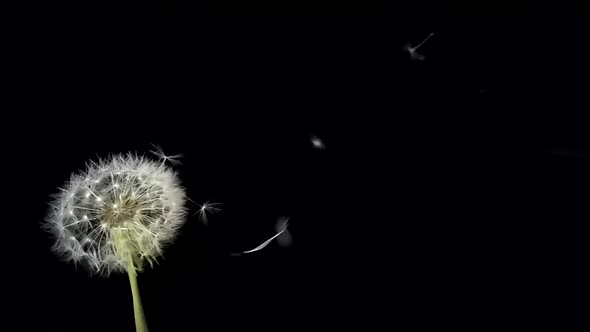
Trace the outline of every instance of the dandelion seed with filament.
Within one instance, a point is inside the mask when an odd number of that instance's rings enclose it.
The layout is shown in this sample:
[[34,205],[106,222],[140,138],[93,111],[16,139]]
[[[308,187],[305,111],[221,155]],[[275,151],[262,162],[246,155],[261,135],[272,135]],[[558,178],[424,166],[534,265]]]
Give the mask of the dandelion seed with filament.
[[276,238],[280,236],[289,231],[287,231],[288,222],[289,218],[283,217],[278,220],[276,228],[280,231],[279,232],[258,246],[253,249],[241,252],[242,253],[235,253],[231,255],[235,256],[239,256],[243,254],[246,254],[255,252],[265,248],[268,244],[269,244]]
[[157,157],[157,158],[161,159],[163,163],[167,161],[171,163],[172,164],[179,164],[181,163],[179,159],[183,157],[183,154],[171,155],[166,155],[160,147],[156,145],[153,145],[153,146],[155,150],[151,150],[149,151]]
[[208,201],[201,205],[197,204],[200,208],[198,212],[197,213],[199,216],[199,218],[204,224],[208,224],[207,213],[214,213],[219,212],[222,210],[221,209],[214,207],[222,204],[220,203],[211,203]]
[[408,52],[409,53],[411,58],[415,60],[424,60],[425,56],[421,54],[416,51],[430,38],[434,35],[434,33],[430,33],[424,40],[417,45],[418,46],[413,47],[409,44],[404,45],[404,51]]

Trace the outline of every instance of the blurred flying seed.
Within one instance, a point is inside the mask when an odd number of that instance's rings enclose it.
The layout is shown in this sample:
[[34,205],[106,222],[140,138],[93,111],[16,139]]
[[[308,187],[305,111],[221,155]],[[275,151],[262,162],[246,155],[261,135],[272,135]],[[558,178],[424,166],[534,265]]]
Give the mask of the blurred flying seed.
[[311,141],[311,142],[314,147],[314,148],[322,150],[325,149],[325,146],[322,140],[319,138],[315,136],[312,136]]
[[[270,243],[271,243],[273,239],[277,238],[287,233],[287,237],[284,241],[288,242],[287,246],[291,241],[291,237],[287,230],[289,218],[285,217],[280,217],[276,225],[275,229],[279,230],[278,233],[273,236],[255,248],[250,250],[239,253],[232,253],[232,256],[239,256],[243,254],[253,253],[262,249],[266,247]],[[281,240],[277,239],[278,242],[280,243]]]
[[590,155],[588,151],[578,149],[564,148],[554,148],[549,150],[550,153],[554,156],[558,157],[575,158],[584,158],[589,156]]
[[412,59],[422,61],[425,57],[421,54],[417,52],[418,48],[420,48],[428,39],[434,35],[434,33],[430,33],[424,40],[417,45],[418,46],[412,47],[409,43],[405,45],[404,46],[403,50],[409,53]]
[[287,247],[291,245],[292,243],[292,237],[290,233],[287,229],[288,225],[288,218],[282,217],[277,222],[275,226],[275,230],[279,235],[277,239],[278,244],[282,247]]

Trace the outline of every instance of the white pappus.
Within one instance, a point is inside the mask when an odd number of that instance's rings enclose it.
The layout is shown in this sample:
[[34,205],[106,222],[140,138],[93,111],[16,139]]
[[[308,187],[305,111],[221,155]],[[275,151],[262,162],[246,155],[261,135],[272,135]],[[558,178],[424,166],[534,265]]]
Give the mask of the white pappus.
[[107,276],[112,272],[130,272],[141,271],[146,263],[153,264],[162,253],[163,248],[174,239],[177,230],[186,220],[185,191],[179,181],[175,172],[164,163],[173,158],[162,158],[160,162],[130,153],[115,155],[87,164],[86,170],[72,176],[51,203],[51,208],[43,227],[54,235],[55,243],[52,249],[66,260],[88,267],[92,272]]
[[222,211],[220,210],[222,209],[215,207],[221,205],[221,203],[211,203],[208,201],[201,205],[197,204],[199,207],[199,212],[198,210],[196,214],[200,215],[199,216],[199,219],[205,224],[209,223],[208,222],[207,213],[214,213]]

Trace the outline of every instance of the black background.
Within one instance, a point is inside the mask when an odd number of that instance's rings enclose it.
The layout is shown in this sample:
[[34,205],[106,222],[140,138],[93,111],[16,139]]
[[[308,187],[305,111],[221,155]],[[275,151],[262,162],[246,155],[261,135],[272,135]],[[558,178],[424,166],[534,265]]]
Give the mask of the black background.
[[[144,153],[157,143],[169,154],[184,153],[183,164],[177,167],[191,200],[221,202],[223,211],[211,216],[207,227],[192,214],[159,266],[140,275],[139,284],[150,331],[296,331],[322,329],[378,330],[448,328],[467,330],[568,322],[577,315],[575,299],[582,299],[583,257],[590,149],[587,131],[583,19],[535,15],[518,8],[471,8],[422,2],[405,5],[362,8],[340,4],[318,8],[321,15],[302,15],[315,6],[225,6],[167,7],[150,3],[116,10],[117,14],[18,16],[2,19],[2,128],[5,176],[4,274],[10,330],[101,331],[132,331],[134,327],[130,290],[125,274],[98,279],[59,261],[49,250],[50,240],[40,229],[51,194],[89,159],[129,150]],[[274,244],[254,254],[236,257],[229,253],[251,249],[273,235],[276,219],[289,215],[293,246],[284,249]],[[426,60],[414,62],[403,49],[405,43],[417,44],[431,32],[436,33],[420,50]],[[327,148],[315,149],[309,139],[320,136]],[[260,15],[270,7],[278,15]]]

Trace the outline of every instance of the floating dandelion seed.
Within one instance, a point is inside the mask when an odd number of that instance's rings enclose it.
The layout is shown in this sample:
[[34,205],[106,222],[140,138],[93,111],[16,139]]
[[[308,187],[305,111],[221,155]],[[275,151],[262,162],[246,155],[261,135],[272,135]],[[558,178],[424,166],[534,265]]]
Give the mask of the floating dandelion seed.
[[222,210],[221,209],[214,207],[222,204],[220,203],[211,203],[208,201],[201,205],[197,204],[200,208],[198,212],[196,213],[199,215],[199,219],[206,225],[208,221],[207,217],[207,213],[214,213],[219,212]]
[[325,149],[325,146],[322,140],[319,138],[315,136],[312,136],[311,141],[311,142],[314,147],[315,148],[321,150]]
[[287,247],[291,245],[292,243],[292,237],[290,233],[287,229],[288,225],[288,218],[282,217],[277,222],[275,226],[275,230],[279,235],[277,239],[278,244],[282,247]]
[[153,145],[156,151],[152,150],[149,151],[164,162],[168,161],[169,162],[174,165],[181,164],[181,162],[179,159],[183,157],[183,154],[171,155],[169,156],[164,154],[163,150],[158,146],[157,145]]
[[[279,244],[283,246],[289,245],[291,242],[291,237],[287,230],[288,222],[289,218],[285,217],[281,217],[278,221],[275,227],[277,229],[278,233],[255,248],[250,250],[231,254],[234,256],[239,256],[243,254],[253,253],[260,250],[264,248],[269,244],[276,238],[278,238]],[[281,236],[287,237],[281,240]]]
[[408,52],[410,55],[411,59],[422,61],[425,57],[421,54],[417,52],[418,48],[420,48],[428,39],[434,35],[434,33],[430,33],[422,42],[420,42],[417,46],[413,47],[409,44],[404,45],[404,51]]
[[[151,266],[162,253],[163,248],[173,240],[179,227],[184,223],[186,214],[184,189],[181,187],[174,171],[163,164],[158,163],[141,156],[128,154],[114,156],[87,164],[87,169],[79,174],[73,174],[62,193],[56,195],[45,223],[44,228],[53,234],[55,241],[53,250],[65,259],[84,266],[94,273],[106,276],[114,272],[128,272],[133,294],[137,331],[147,331],[136,280],[136,271],[142,271],[148,262]],[[167,157],[168,162],[172,157]]]

